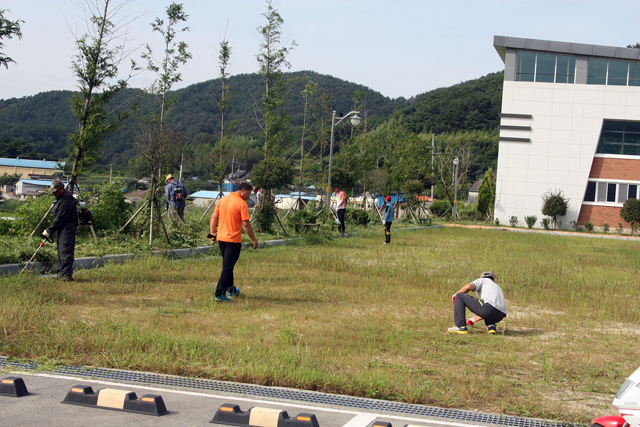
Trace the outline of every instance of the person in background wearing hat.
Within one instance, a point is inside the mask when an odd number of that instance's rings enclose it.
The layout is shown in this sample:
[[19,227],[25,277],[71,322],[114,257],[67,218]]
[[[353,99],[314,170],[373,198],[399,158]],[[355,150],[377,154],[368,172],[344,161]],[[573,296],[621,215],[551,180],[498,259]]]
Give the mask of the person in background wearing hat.
[[60,270],[59,278],[66,281],[72,281],[75,246],[75,237],[78,224],[77,203],[71,193],[64,188],[64,183],[59,179],[54,179],[51,184],[50,190],[56,199],[53,211],[53,220],[49,227],[43,231],[42,236],[46,238],[55,232],[56,233],[57,247]]
[[[480,317],[473,317],[471,325],[477,321],[484,319],[487,329],[487,333],[492,334],[496,334],[496,324],[505,318],[507,314],[505,298],[501,288],[495,282],[495,276],[490,270],[482,273],[480,278],[462,287],[452,298],[454,305],[454,316],[455,326],[448,329],[449,332],[459,334],[468,334],[467,323],[465,319],[465,309],[468,308],[473,313]],[[480,299],[475,298],[468,294],[470,291],[475,291]]]
[[176,181],[172,174],[166,176],[167,184],[165,188],[165,195],[167,202],[167,208],[171,207],[174,208],[180,221],[184,223],[184,212],[186,205],[186,198],[188,193],[184,185],[180,182]]
[[384,225],[385,231],[385,240],[384,244],[390,244],[390,231],[393,219],[394,213],[394,207],[391,202],[392,198],[388,194],[385,198],[386,203],[383,218]]

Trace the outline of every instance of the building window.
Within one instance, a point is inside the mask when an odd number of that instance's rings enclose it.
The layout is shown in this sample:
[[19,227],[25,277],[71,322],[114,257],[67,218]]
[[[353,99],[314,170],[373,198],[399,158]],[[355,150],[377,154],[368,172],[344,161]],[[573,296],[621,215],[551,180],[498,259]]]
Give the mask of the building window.
[[536,55],[534,52],[523,51],[519,51],[517,55],[516,81],[523,81],[534,82],[535,69]]
[[627,86],[627,80],[629,64],[627,61],[611,60],[609,62],[608,78],[607,83],[609,85],[616,85]]
[[[573,56],[561,55],[557,55],[556,82],[559,83],[574,83],[575,69],[576,58]],[[640,73],[638,78],[640,79]],[[638,71],[640,72],[640,68]]]
[[631,86],[640,86],[640,62],[616,60],[610,60],[599,58],[589,58],[588,63],[587,84]]
[[584,201],[589,202],[595,202],[596,192],[596,182],[592,181],[588,182],[584,199]]
[[587,84],[595,84],[604,85],[606,84],[607,68],[608,61],[604,59],[598,58],[588,58],[588,69]]
[[550,53],[537,53],[529,51],[518,51],[516,63],[516,81],[562,83],[574,83],[575,73],[575,66],[576,60],[575,56],[548,54]]
[[601,134],[596,152],[602,154],[608,154],[629,155],[640,156],[640,122],[604,120]]
[[638,198],[638,190],[640,186],[639,184],[609,182],[589,181],[587,185],[584,198],[584,202],[609,205],[613,203],[621,207],[628,198]]
[[556,64],[556,55],[539,53],[537,55],[536,75],[535,80],[537,82],[548,82],[553,83],[554,79]]

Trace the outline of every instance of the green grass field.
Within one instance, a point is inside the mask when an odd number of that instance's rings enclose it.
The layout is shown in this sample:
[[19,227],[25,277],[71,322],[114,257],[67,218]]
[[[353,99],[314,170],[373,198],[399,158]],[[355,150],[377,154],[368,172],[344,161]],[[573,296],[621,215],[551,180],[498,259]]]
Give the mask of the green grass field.
[[[640,242],[461,228],[447,228],[393,232],[391,245],[384,246],[381,227],[351,237],[322,241],[311,236],[295,245],[243,252],[235,271],[242,294],[230,303],[215,303],[213,293],[221,267],[220,258],[170,261],[152,256],[125,264],[78,272],[73,283],[29,276],[0,277],[0,354],[52,363],[89,365],[300,388],[439,406],[586,423],[595,416],[617,413],[611,403],[618,386],[638,367],[639,301]],[[495,336],[487,335],[482,323],[464,337],[445,332],[453,323],[451,294],[489,268],[506,294],[509,313]]]

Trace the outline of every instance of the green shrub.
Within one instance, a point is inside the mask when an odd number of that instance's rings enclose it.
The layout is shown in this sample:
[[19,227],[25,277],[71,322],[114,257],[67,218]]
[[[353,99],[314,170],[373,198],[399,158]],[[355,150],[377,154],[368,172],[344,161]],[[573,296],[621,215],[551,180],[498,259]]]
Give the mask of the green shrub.
[[[32,232],[48,210],[52,205],[55,199],[53,195],[47,193],[37,198],[24,203],[16,211],[18,217],[14,223],[12,229],[15,234],[26,235]],[[36,233],[39,234],[51,223],[53,217],[52,210],[51,210]]]
[[5,199],[0,205],[0,211],[5,212],[13,212],[17,210],[17,208],[21,206],[24,202],[21,201],[17,199]]
[[96,203],[91,205],[90,208],[93,213],[93,224],[96,229],[103,230],[116,230],[123,226],[130,217],[131,213],[131,209],[130,204],[126,203],[124,195],[119,186],[106,184],[100,187],[100,194]]
[[292,227],[296,224],[312,223],[316,223],[316,217],[315,213],[307,208],[301,210],[289,215],[286,220],[288,225],[292,226]]
[[580,226],[576,220],[571,220],[570,223],[574,231],[579,231]]
[[451,210],[451,205],[448,200],[444,200],[442,199],[435,202],[430,205],[429,210],[435,215],[439,217],[442,217],[446,212]]
[[512,227],[516,227],[518,223],[518,217],[516,216],[512,216],[509,218],[509,222],[511,226]]
[[604,223],[600,225],[602,226],[601,227],[603,231],[605,234],[609,232],[610,228],[609,224],[605,223]]
[[564,193],[560,190],[556,190],[556,192],[549,191],[543,195],[543,202],[542,213],[550,217],[550,224],[555,228],[556,224],[556,220],[558,216],[562,216],[566,215],[568,208],[569,199],[564,198]]
[[525,221],[527,225],[528,228],[530,229],[534,226],[537,221],[537,216],[533,215],[529,216],[527,216],[525,217]]
[[622,235],[624,232],[624,228],[622,223],[619,223],[618,226],[619,227],[615,230],[619,233],[618,234]]
[[352,208],[347,208],[345,215],[345,222],[350,225],[355,226],[362,226],[366,227],[373,219],[370,212],[362,209]]
[[586,231],[588,232],[592,232],[594,228],[594,224],[590,222],[585,222],[584,226]]
[[[640,224],[640,200],[633,198],[625,201],[623,206],[620,212],[620,217],[630,224],[632,230],[632,234],[635,234],[634,225]],[[637,226],[635,229],[637,230]]]
[[544,218],[541,220],[541,224],[542,226],[545,230],[549,230],[551,227],[551,219],[549,218]]

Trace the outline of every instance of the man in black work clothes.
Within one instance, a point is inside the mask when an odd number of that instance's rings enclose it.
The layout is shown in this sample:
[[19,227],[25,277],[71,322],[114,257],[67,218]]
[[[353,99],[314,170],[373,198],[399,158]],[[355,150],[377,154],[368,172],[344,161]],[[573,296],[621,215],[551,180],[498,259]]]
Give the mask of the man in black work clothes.
[[51,184],[50,189],[56,199],[53,211],[53,220],[50,226],[42,232],[42,237],[49,237],[52,233],[56,233],[58,255],[60,268],[60,273],[58,277],[66,281],[72,281],[75,245],[75,237],[78,224],[77,207],[77,202],[69,191],[65,190],[63,182],[58,179],[54,179]]

